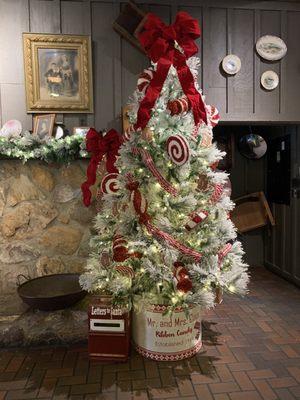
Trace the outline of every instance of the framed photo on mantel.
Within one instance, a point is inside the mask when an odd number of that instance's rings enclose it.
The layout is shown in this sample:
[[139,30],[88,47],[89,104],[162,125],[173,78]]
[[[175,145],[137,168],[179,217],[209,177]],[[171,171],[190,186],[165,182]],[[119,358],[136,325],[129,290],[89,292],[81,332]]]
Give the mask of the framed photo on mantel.
[[23,33],[24,62],[26,91],[27,109],[27,113],[93,113],[93,95],[92,74],[91,51],[91,41],[90,36],[76,35],[71,35],[28,33]]

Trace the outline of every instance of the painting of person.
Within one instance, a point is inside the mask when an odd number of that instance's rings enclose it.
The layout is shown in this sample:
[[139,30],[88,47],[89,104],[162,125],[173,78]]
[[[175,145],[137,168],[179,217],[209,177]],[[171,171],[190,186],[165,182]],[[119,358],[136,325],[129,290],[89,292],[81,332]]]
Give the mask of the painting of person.
[[73,101],[77,101],[79,97],[79,83],[78,60],[78,50],[74,49],[45,49],[43,48],[38,51],[39,57],[40,85],[40,98],[46,100],[52,98],[67,99]]
[[71,65],[68,58],[66,54],[62,54],[61,59],[61,66],[60,70],[62,75],[63,81],[63,94],[66,96],[72,96],[73,94],[73,73]]
[[52,135],[53,129],[54,124],[55,114],[49,114],[47,115],[40,115],[35,117],[34,122],[34,127],[33,134],[37,136],[40,140],[45,140]]
[[50,96],[56,97],[60,96],[62,89],[62,73],[60,69],[56,63],[52,62],[50,67],[45,74],[45,76],[47,83],[48,89]]

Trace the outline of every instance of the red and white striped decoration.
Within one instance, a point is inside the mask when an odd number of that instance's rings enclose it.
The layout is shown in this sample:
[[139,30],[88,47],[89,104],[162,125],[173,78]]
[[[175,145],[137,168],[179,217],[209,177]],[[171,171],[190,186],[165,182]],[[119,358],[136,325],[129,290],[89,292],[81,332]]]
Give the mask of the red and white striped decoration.
[[[193,257],[198,262],[202,256],[202,254],[195,250],[191,248],[184,245],[167,233],[162,231],[156,227],[150,222],[151,218],[149,214],[146,213],[147,207],[147,201],[137,188],[134,188],[134,185],[132,185],[133,189],[128,188],[131,190],[131,195],[130,197],[134,207],[135,211],[140,217],[140,221],[146,228],[149,233],[153,235],[166,241],[169,245],[179,250],[183,254]],[[128,174],[129,185],[135,183]]]
[[119,189],[118,186],[118,178],[119,174],[117,173],[110,173],[106,175],[105,175],[102,180],[101,183],[101,191],[106,194],[113,194],[113,195],[117,194]]
[[217,183],[214,187],[214,191],[210,199],[212,203],[217,203],[220,199],[223,193],[224,189],[222,185],[218,184]]
[[201,133],[201,137],[200,146],[206,148],[211,146],[212,144],[212,134],[211,134],[205,130]]
[[218,257],[219,263],[221,263],[225,256],[230,252],[232,248],[232,244],[231,243],[227,243],[218,253]]
[[145,214],[147,210],[147,202],[144,196],[143,196],[139,190],[133,190],[131,193],[130,198],[134,206],[135,211],[139,213],[140,214]]
[[128,265],[119,265],[114,267],[115,270],[122,275],[131,278],[133,278],[135,274],[134,275],[134,271],[132,267]]
[[207,105],[206,107],[208,123],[209,126],[214,127],[217,125],[220,119],[219,111],[218,110],[215,106],[211,105]]
[[189,161],[190,156],[190,152],[189,145],[187,141],[183,136],[179,135],[172,135],[168,138],[167,143],[167,152],[170,158],[175,164],[180,166],[183,165]]
[[132,134],[135,130],[133,125],[131,125],[126,129],[124,131],[123,136],[125,141],[130,141],[131,137],[132,139]]
[[182,98],[169,101],[167,105],[167,108],[171,111],[171,115],[178,115],[184,112],[186,112],[190,109],[190,105],[188,100],[186,97],[182,97]]
[[185,228],[189,231],[195,228],[198,224],[202,222],[207,218],[208,214],[208,212],[206,211],[200,210],[202,211],[198,211],[194,212],[190,215],[190,219],[185,226]]
[[137,82],[137,86],[139,91],[141,92],[145,92],[150,82],[153,78],[153,75],[154,71],[150,69],[145,69],[140,75]]
[[112,245],[113,253],[113,260],[118,262],[122,262],[126,260],[128,258],[127,241],[122,235],[120,235],[116,234],[113,239]]
[[140,154],[144,163],[148,168],[152,174],[157,180],[161,187],[166,191],[175,197],[179,194],[178,193],[177,189],[166,180],[160,173],[156,167],[150,154],[147,150],[139,148],[134,147],[132,150],[133,154]]

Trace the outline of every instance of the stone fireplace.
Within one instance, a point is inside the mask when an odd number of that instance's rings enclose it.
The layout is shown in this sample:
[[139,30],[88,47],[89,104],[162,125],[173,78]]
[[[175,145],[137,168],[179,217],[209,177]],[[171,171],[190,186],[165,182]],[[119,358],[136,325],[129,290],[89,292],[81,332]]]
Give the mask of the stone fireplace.
[[89,252],[89,240],[91,232],[92,220],[95,214],[95,207],[86,208],[82,204],[80,186],[85,179],[85,173],[88,161],[84,160],[77,160],[68,164],[55,164],[49,165],[41,161],[29,161],[25,164],[16,160],[1,160],[0,165],[0,332],[7,334],[12,324],[16,325],[13,334],[19,336],[20,325],[28,325],[32,331],[37,320],[40,327],[44,325],[49,335],[49,327],[55,323],[60,324],[65,320],[72,320],[71,325],[77,321],[85,318],[85,311],[78,305],[74,309],[48,313],[28,311],[28,307],[22,302],[17,293],[17,275],[22,274],[32,278],[52,273],[71,272],[82,272]]

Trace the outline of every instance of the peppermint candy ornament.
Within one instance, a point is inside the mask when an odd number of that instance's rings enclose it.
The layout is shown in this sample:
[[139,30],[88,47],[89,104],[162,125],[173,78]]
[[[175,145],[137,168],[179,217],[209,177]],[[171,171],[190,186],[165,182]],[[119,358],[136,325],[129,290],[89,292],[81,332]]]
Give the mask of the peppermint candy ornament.
[[118,178],[119,174],[115,173],[110,173],[106,175],[105,175],[101,182],[101,189],[102,193],[107,194],[117,195],[119,189],[118,184]]
[[149,84],[153,77],[153,73],[154,71],[150,69],[145,69],[140,75],[137,82],[137,86],[139,91],[144,93],[149,85]]
[[183,136],[179,135],[172,135],[168,138],[167,143],[167,152],[171,160],[177,165],[181,166],[188,162],[190,157],[190,150],[189,145],[185,138]]
[[190,109],[190,105],[188,99],[185,97],[181,97],[183,98],[173,100],[168,102],[167,107],[171,112],[171,116],[176,115],[186,112]]

